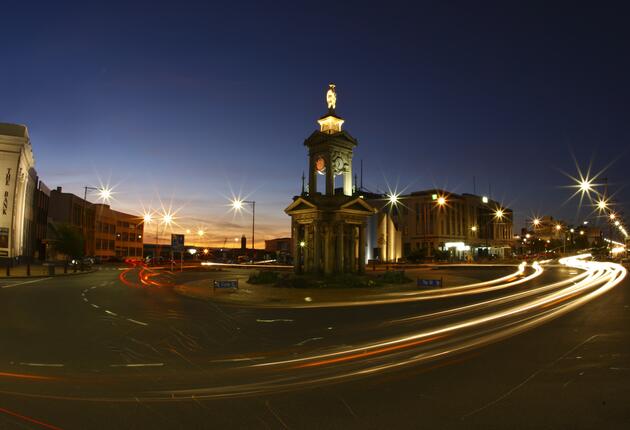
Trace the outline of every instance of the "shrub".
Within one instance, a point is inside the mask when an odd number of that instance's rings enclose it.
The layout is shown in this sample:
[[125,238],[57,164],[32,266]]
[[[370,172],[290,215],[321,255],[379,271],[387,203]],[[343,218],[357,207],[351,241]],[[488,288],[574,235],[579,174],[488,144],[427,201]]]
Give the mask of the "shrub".
[[259,272],[251,274],[248,279],[248,283],[253,284],[270,284],[278,282],[280,277],[278,272],[272,271],[259,271]]
[[407,283],[413,281],[406,276],[404,271],[388,271],[378,277],[381,282],[389,284],[402,284]]

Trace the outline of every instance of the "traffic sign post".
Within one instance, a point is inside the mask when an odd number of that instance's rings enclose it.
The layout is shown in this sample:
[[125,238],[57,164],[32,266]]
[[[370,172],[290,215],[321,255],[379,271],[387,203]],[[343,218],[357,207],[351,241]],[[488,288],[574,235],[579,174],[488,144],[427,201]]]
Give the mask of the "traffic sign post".
[[213,290],[218,289],[216,288],[224,289],[231,288],[236,289],[240,288],[238,286],[238,280],[215,280],[213,283]]
[[422,287],[443,287],[443,279],[442,277],[439,279],[422,279],[418,278],[417,281],[417,286]]

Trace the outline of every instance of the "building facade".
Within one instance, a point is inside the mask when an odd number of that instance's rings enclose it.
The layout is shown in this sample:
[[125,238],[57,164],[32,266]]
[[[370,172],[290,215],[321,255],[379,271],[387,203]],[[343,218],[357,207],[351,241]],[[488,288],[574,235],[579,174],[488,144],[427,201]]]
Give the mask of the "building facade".
[[371,196],[370,204],[380,207],[379,214],[373,218],[374,232],[370,237],[368,252],[371,257],[380,261],[395,262],[405,258],[412,254],[422,254],[427,257],[435,256],[437,250],[449,252],[450,258],[457,259],[464,259],[488,256],[505,257],[510,256],[513,243],[513,211],[486,197],[469,194],[457,194],[437,189],[433,189],[397,196],[394,202],[386,196]]
[[34,210],[33,206],[35,190],[37,186],[37,176],[34,168],[35,162],[27,127],[23,125],[0,123],[0,182],[1,186],[0,195],[2,202],[0,213],[0,258],[9,258],[32,257],[34,251],[33,246]]
[[50,191],[49,215],[52,222],[69,224],[80,230],[83,234],[85,255],[92,256],[101,261],[118,260],[126,258],[135,258],[139,259],[143,257],[144,224],[142,218],[134,215],[125,213],[111,209],[109,205],[100,203],[94,204],[71,193],[63,192],[62,187]]

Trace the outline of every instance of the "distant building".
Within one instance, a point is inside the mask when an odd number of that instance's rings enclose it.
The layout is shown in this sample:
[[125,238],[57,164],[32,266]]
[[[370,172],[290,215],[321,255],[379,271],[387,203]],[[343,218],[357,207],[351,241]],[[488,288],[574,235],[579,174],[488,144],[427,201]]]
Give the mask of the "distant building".
[[378,213],[370,220],[367,255],[369,259],[394,262],[413,253],[420,253],[428,257],[433,256],[437,250],[449,252],[451,258],[458,259],[491,255],[501,257],[510,256],[513,243],[513,211],[486,197],[469,194],[458,194],[438,189],[431,189],[398,196],[396,202],[391,202],[386,195],[374,195],[366,196],[370,204],[379,208]]
[[106,204],[95,204],[85,200],[71,193],[66,193],[60,187],[50,192],[49,216],[53,222],[70,224],[76,227],[82,232],[85,242],[85,254],[104,261],[131,257],[142,258],[143,250],[144,225],[141,217],[113,210]]
[[40,180],[35,191],[33,204],[34,212],[33,239],[33,257],[43,262],[47,257],[46,241],[49,215],[50,189]]
[[37,176],[34,168],[35,162],[27,127],[23,125],[0,123],[0,195],[2,202],[0,206],[0,258],[32,257],[34,253],[33,227],[34,223],[33,203],[35,190],[37,186]]
[[278,238],[269,240],[265,240],[265,251],[271,253],[275,253],[279,252],[290,253],[291,251],[291,237],[285,238]]

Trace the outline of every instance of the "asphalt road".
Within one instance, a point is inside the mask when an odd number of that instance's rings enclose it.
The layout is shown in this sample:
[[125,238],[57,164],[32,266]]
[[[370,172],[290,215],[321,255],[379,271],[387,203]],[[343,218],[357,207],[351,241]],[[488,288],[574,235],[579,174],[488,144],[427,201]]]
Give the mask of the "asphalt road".
[[[495,312],[502,313],[545,296],[549,292],[535,290],[578,275],[571,269],[549,267],[538,277],[518,285],[481,294],[374,306],[298,309],[239,308],[180,297],[167,286],[140,287],[137,269],[129,271],[105,270],[85,275],[32,281],[0,280],[0,428],[127,429],[163,428],[170,429],[251,428],[295,429],[352,428],[627,428],[630,423],[630,300],[628,279],[599,297],[550,321],[536,321],[580,298],[579,294],[536,307],[536,313],[523,313],[473,327],[457,328],[458,332],[411,339],[410,335],[478,320]],[[494,270],[496,277],[505,276],[505,269]]]

